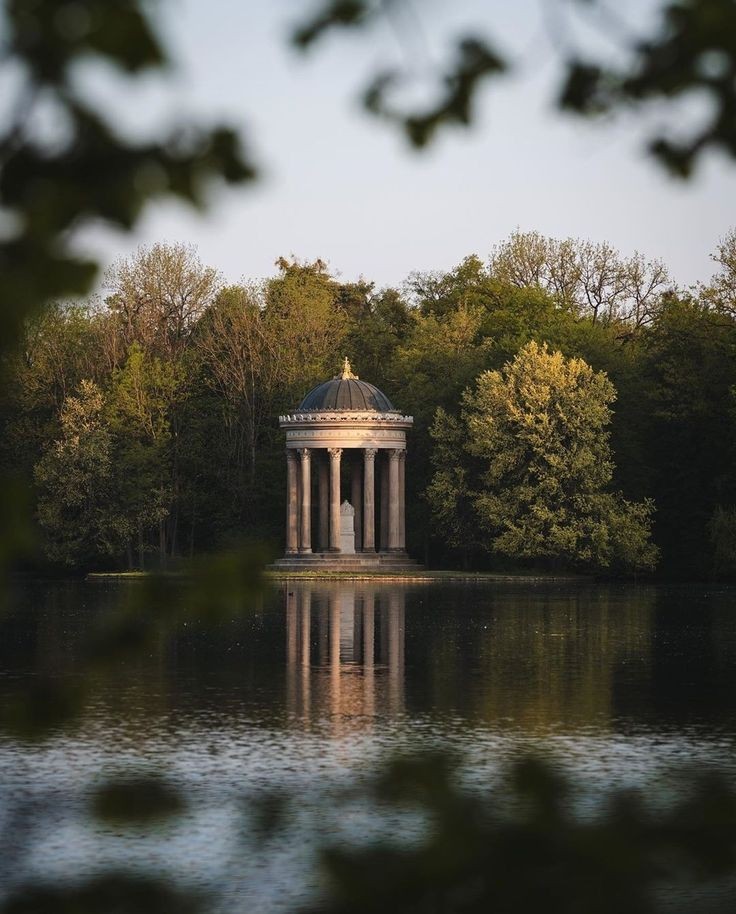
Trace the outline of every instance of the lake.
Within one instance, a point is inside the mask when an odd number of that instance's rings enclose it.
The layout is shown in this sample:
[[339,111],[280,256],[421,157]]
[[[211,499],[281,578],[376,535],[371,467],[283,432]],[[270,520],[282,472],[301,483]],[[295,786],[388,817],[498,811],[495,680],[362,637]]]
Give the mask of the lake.
[[[30,881],[78,879],[111,867],[156,870],[212,894],[214,911],[290,912],[318,888],[314,849],[323,838],[352,840],[384,827],[369,810],[356,806],[347,817],[334,800],[338,788],[367,780],[388,754],[438,746],[462,753],[464,777],[477,786],[492,785],[508,762],[526,750],[548,755],[573,775],[584,802],[593,803],[602,790],[618,787],[654,788],[673,767],[714,765],[736,776],[736,591],[729,588],[475,583],[469,584],[291,583],[272,587],[257,604],[203,629],[194,619],[174,636],[161,637],[141,655],[93,677],[83,665],[85,640],[136,584],[30,583],[16,589],[10,610],[0,618],[0,698],[45,676],[90,686],[90,697],[79,720],[35,743],[0,735],[0,894]],[[181,789],[187,801],[186,813],[152,833],[93,823],[88,814],[90,791],[109,776],[139,770],[161,772]],[[298,799],[287,832],[266,842],[254,836],[252,799],[280,787]]]

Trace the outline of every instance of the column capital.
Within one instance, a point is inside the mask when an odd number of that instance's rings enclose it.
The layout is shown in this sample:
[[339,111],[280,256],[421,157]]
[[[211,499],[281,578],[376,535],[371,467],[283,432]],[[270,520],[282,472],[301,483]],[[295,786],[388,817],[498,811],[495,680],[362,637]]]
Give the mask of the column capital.
[[297,451],[303,461],[311,459],[311,448],[298,448]]
[[401,449],[399,452],[399,458],[401,461],[405,461],[406,457],[406,449]]
[[374,460],[378,452],[378,448],[364,448],[364,456],[366,460]]
[[398,460],[405,456],[407,450],[403,449],[389,449],[389,456],[391,460]]
[[297,454],[296,449],[290,448],[286,448],[286,456],[287,460],[296,460]]
[[342,454],[343,450],[342,448],[329,448],[327,449],[331,459],[336,460],[340,458]]

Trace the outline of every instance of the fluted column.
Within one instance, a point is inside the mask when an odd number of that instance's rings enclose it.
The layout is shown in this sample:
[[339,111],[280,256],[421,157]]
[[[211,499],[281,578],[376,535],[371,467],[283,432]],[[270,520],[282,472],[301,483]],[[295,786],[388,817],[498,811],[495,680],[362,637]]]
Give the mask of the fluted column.
[[389,451],[389,476],[388,543],[388,551],[400,551],[400,543],[399,500],[400,460],[401,450],[393,449]]
[[399,545],[400,549],[405,550],[406,546],[405,498],[405,479],[406,457],[406,450],[400,451],[399,476]]
[[287,490],[286,513],[286,555],[293,555],[299,552],[299,539],[298,516],[299,511],[298,498],[297,456],[295,450],[289,449],[286,454],[287,462]]
[[301,463],[301,522],[300,553],[311,553],[311,450],[303,447],[299,452]]
[[340,465],[342,452],[342,448],[329,448],[330,464],[330,513],[329,552],[341,552],[340,538],[341,534],[340,523]]
[[383,451],[379,461],[380,483],[380,551],[382,552],[388,549],[389,480],[389,470],[388,461],[386,456],[387,452]]
[[365,448],[364,453],[363,508],[363,528],[362,551],[367,552],[375,552],[375,458],[378,450],[374,448]]
[[319,548],[321,552],[327,552],[329,548],[329,466],[323,453],[319,458],[318,467],[318,490],[319,512]]
[[355,536],[355,551],[360,552],[362,548],[362,517],[363,509],[361,465],[357,454],[353,452],[351,463],[351,502],[355,512],[354,524]]

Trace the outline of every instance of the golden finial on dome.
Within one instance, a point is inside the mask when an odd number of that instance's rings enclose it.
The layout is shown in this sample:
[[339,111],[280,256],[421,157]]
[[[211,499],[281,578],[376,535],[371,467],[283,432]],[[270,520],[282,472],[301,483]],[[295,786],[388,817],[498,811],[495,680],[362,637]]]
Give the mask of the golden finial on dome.
[[359,380],[358,376],[352,372],[350,363],[349,359],[345,356],[343,363],[341,374],[337,376],[338,379],[345,380]]

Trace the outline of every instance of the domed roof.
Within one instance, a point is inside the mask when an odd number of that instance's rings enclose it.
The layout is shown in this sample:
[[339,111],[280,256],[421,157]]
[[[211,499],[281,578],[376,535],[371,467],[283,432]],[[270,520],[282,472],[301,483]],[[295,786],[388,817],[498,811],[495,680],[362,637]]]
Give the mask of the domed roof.
[[341,374],[328,381],[322,383],[309,391],[298,407],[298,412],[306,412],[323,410],[354,411],[397,412],[387,396],[374,385],[360,380],[351,370],[350,361],[345,358]]

